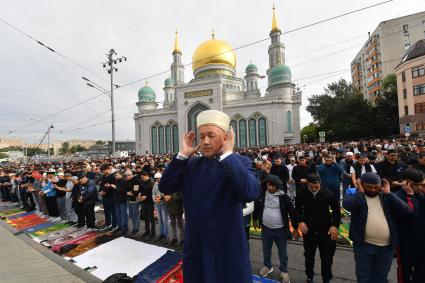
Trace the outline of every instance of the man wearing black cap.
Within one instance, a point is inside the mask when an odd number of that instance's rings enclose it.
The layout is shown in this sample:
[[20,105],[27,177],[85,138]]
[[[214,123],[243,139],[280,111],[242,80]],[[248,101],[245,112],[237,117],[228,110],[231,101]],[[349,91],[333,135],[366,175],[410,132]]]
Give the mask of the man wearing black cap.
[[299,219],[299,227],[303,235],[303,239],[306,272],[307,278],[307,282],[313,282],[315,255],[317,247],[319,248],[321,261],[321,271],[323,282],[328,282],[333,278],[332,271],[333,258],[336,248],[336,241],[338,238],[338,229],[341,219],[340,207],[339,203],[331,192],[320,187],[320,179],[318,174],[313,173],[306,176],[307,185],[307,189],[299,191],[296,196],[296,207]]
[[81,189],[81,195],[78,202],[82,204],[83,209],[87,228],[95,228],[95,214],[94,209],[95,203],[97,199],[97,193],[96,186],[92,180],[89,180],[85,174],[81,174],[79,178]]
[[295,230],[298,230],[298,221],[295,209],[288,195],[284,193],[282,182],[279,177],[271,174],[266,177],[265,181],[267,189],[262,191],[260,198],[256,203],[253,218],[254,222],[258,221],[262,229],[263,262],[264,266],[260,271],[260,275],[264,277],[273,272],[271,261],[272,249],[273,242],[275,242],[277,247],[280,261],[280,269],[282,282],[289,283],[288,266],[287,240],[290,236],[289,223],[289,217]]
[[300,156],[299,159],[297,166],[294,167],[292,173],[292,178],[295,182],[296,188],[296,194],[298,194],[306,185],[306,176],[311,173],[315,173],[316,169],[314,165],[308,165],[307,160],[304,156]]
[[401,189],[400,182],[399,184],[401,174],[406,168],[407,170],[407,165],[403,162],[398,160],[398,155],[397,150],[391,149],[387,151],[387,155],[384,161],[380,162],[376,168],[380,177],[389,181],[391,189],[391,191],[397,191]]
[[425,282],[425,206],[424,197],[420,190],[425,184],[425,180],[422,172],[412,168],[404,170],[402,177],[402,188],[404,189],[397,192],[397,196],[410,206],[414,208],[414,213],[410,215],[397,215],[396,220],[399,236],[399,244],[397,252],[398,264],[398,277],[401,278],[403,283],[418,282]]
[[117,220],[114,200],[113,195],[113,189],[111,185],[115,183],[115,178],[112,172],[112,166],[109,164],[102,164],[101,169],[103,176],[101,179],[99,193],[102,197],[102,201],[105,215],[105,226],[111,228],[115,228],[117,225]]
[[381,178],[375,173],[368,172],[362,175],[360,180],[357,185],[357,191],[346,194],[343,201],[343,206],[346,210],[351,212],[350,238],[353,242],[353,248],[356,265],[356,276],[358,282],[388,282],[387,277],[391,267],[394,249],[397,243],[397,231],[393,216],[393,212],[404,216],[412,212],[412,208],[398,197],[390,191],[390,185],[388,181],[384,179],[381,186]]

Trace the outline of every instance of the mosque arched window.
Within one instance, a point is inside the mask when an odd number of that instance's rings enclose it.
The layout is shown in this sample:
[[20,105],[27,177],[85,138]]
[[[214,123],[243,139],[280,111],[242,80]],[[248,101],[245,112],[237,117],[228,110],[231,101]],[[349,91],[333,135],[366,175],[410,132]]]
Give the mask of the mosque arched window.
[[255,119],[251,118],[248,122],[249,130],[249,146],[251,147],[255,147],[258,145],[257,142],[257,124]]
[[172,126],[168,125],[165,128],[165,143],[166,147],[165,149],[166,153],[168,153],[172,152],[172,148],[171,143],[172,145],[171,127]]
[[247,142],[246,125],[246,120],[240,120],[239,123],[239,131],[240,143],[240,147],[245,147],[247,146]]
[[173,125],[172,127],[173,143],[173,152],[176,153],[179,151],[179,140],[178,127],[177,125]]
[[159,127],[158,128],[158,137],[159,149],[159,153],[161,154],[165,153],[165,149],[164,132],[164,128],[165,127],[161,126]]
[[158,152],[158,128],[155,126],[154,125],[151,129],[151,150],[152,154],[157,154]]
[[231,120],[230,125],[233,129],[235,133],[235,144],[238,148],[239,146],[239,135],[237,126],[237,122],[235,120]]
[[264,117],[260,117],[258,121],[258,125],[259,141],[259,146],[266,146],[267,144],[267,125],[266,120]]
[[287,132],[292,132],[292,115],[291,111],[287,111]]

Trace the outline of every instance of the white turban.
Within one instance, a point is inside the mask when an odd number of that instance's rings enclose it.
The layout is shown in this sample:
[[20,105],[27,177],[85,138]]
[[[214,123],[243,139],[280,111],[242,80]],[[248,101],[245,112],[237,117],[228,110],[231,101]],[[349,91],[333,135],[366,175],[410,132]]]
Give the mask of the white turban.
[[223,112],[215,110],[205,110],[207,111],[200,112],[197,117],[197,122],[198,128],[205,125],[212,125],[217,127],[221,129],[225,132],[227,132],[229,128],[230,121],[230,117],[226,114]]

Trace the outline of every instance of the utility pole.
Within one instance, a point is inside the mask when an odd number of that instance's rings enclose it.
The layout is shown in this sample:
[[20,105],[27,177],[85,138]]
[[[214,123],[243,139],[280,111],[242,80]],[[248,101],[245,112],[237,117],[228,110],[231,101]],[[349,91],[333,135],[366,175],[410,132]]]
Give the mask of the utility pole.
[[48,135],[48,149],[47,147],[48,160],[50,163],[50,130],[54,128],[53,124],[52,123],[51,126],[50,124],[47,131]]
[[114,58],[114,55],[118,55],[114,49],[111,49],[107,55],[107,62],[103,63],[103,67],[107,69],[108,74],[110,74],[110,89],[111,111],[112,133],[112,155],[115,156],[115,125],[114,104],[114,100],[113,91],[114,87],[113,80],[113,71],[117,72],[118,68],[114,67],[117,63],[121,63],[124,59],[125,62],[128,58],[124,56],[118,58]]

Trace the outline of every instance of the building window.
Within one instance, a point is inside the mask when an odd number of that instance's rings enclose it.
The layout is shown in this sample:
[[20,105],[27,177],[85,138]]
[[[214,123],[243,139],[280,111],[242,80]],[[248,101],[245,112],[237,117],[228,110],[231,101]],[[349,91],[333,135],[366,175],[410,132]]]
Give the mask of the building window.
[[156,127],[152,127],[151,130],[151,150],[152,154],[157,154],[158,152],[158,147],[157,143],[158,139],[157,140],[158,128]]
[[259,144],[259,146],[266,146],[267,144],[267,128],[266,119],[262,117],[258,120]]
[[244,120],[240,120],[239,123],[239,133],[240,143],[240,147],[246,147],[247,145],[246,125],[246,121]]
[[179,140],[178,127],[177,125],[173,125],[172,129],[173,133],[173,152],[176,153],[179,151]]
[[414,105],[415,109],[415,114],[424,113],[425,113],[425,102],[423,103],[417,103]]
[[142,130],[140,122],[138,125],[139,135],[139,141],[142,142]]
[[159,149],[159,153],[161,154],[165,153],[165,149],[164,134],[164,128],[165,127],[161,126],[159,127],[158,128],[158,135]]
[[403,71],[402,74],[402,82],[405,82],[406,80],[405,71]]
[[425,122],[417,122],[416,125],[416,129],[417,131],[424,130],[425,130]]
[[423,85],[417,85],[413,87],[413,92],[414,96],[422,95],[425,94],[425,84],[421,84]]
[[405,50],[408,50],[410,48],[410,44],[408,43],[406,44],[405,45]]
[[408,24],[404,24],[406,25],[403,25],[403,31],[404,33],[408,33]]
[[404,88],[403,91],[403,98],[406,99],[407,97],[407,89]]
[[419,76],[424,76],[425,74],[425,68],[422,64],[422,66],[420,66],[412,68],[412,77],[415,78]]
[[292,132],[292,115],[291,111],[287,111],[287,132]]
[[171,141],[171,126],[169,125],[168,124],[165,128],[165,138],[166,152],[168,153],[172,152]]
[[408,106],[404,106],[404,112],[405,116],[408,116]]
[[231,120],[230,125],[233,129],[235,133],[235,144],[238,148],[239,146],[239,134],[237,130],[237,122],[235,120]]
[[256,147],[257,145],[257,135],[256,124],[256,120],[251,118],[248,123],[249,125],[249,146],[252,147]]

